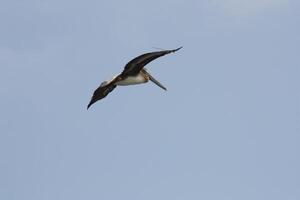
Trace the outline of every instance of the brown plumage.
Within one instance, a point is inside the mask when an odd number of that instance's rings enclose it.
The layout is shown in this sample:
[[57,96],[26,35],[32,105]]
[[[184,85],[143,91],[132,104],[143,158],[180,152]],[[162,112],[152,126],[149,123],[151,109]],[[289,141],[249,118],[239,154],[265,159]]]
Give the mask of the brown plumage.
[[144,69],[143,68],[150,62],[160,57],[177,51],[183,47],[181,47],[173,50],[168,50],[152,52],[143,54],[135,58],[126,64],[122,73],[116,76],[111,80],[102,82],[100,86],[95,90],[91,99],[87,107],[87,109],[98,100],[102,99],[108,95],[111,91],[115,89],[117,85],[128,85],[145,83],[149,81],[150,80],[163,89],[166,90],[166,88],[155,79]]

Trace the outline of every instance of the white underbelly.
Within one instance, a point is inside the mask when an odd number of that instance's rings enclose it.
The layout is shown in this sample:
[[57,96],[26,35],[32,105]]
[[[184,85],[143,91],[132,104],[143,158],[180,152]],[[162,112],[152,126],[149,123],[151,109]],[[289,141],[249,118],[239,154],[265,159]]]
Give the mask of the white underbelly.
[[145,79],[145,77],[140,74],[136,76],[130,76],[123,80],[116,83],[116,85],[124,85],[122,86],[128,85],[132,85],[145,83],[149,80]]

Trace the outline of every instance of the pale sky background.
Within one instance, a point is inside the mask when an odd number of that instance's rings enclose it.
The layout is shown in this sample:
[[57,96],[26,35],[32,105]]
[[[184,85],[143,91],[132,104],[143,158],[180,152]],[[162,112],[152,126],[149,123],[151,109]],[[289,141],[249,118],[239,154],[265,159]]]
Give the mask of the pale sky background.
[[[300,20],[300,0],[189,0],[116,1],[88,0],[84,1],[64,0],[5,0],[0,2],[0,189],[0,200],[152,200],[267,200],[300,200],[300,194]],[[128,87],[119,87],[103,100],[96,103],[87,112],[86,107],[95,88],[103,81],[120,72],[129,60],[145,52],[156,51],[154,47],[169,49],[185,46],[181,50],[152,62],[146,68],[169,89],[167,93],[151,83]]]

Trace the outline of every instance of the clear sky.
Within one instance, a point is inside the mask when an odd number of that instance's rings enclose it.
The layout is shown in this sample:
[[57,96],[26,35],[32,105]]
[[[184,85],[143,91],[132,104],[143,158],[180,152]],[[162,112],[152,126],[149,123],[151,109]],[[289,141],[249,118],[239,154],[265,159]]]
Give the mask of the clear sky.
[[[120,1],[88,0],[84,1],[62,0],[10,0],[0,1],[0,200],[102,200],[164,200],[168,199],[209,200],[300,200],[300,194],[300,49],[300,0],[158,0],[146,1],[136,0]],[[127,87],[118,87],[104,99],[96,103],[87,112],[86,107],[95,88],[103,81],[122,71],[125,64],[137,55],[156,50],[156,48],[170,49],[185,46],[180,51],[158,59],[147,66],[148,70],[169,89],[167,93],[151,83]]]

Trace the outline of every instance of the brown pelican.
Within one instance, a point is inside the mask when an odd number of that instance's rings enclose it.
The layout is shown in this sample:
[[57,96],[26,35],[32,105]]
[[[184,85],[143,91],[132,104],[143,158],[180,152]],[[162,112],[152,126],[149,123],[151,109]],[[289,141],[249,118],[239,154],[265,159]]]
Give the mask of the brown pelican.
[[94,92],[90,102],[87,107],[87,109],[93,104],[97,101],[105,97],[113,90],[119,85],[125,86],[128,85],[140,84],[148,82],[149,80],[156,84],[158,86],[165,90],[167,89],[163,86],[163,85],[147,72],[144,66],[155,59],[156,59],[167,54],[176,52],[177,51],[183,47],[181,47],[176,49],[171,50],[167,50],[152,52],[143,54],[135,58],[126,64],[123,71],[118,75],[114,76],[111,80],[102,82],[101,84]]

